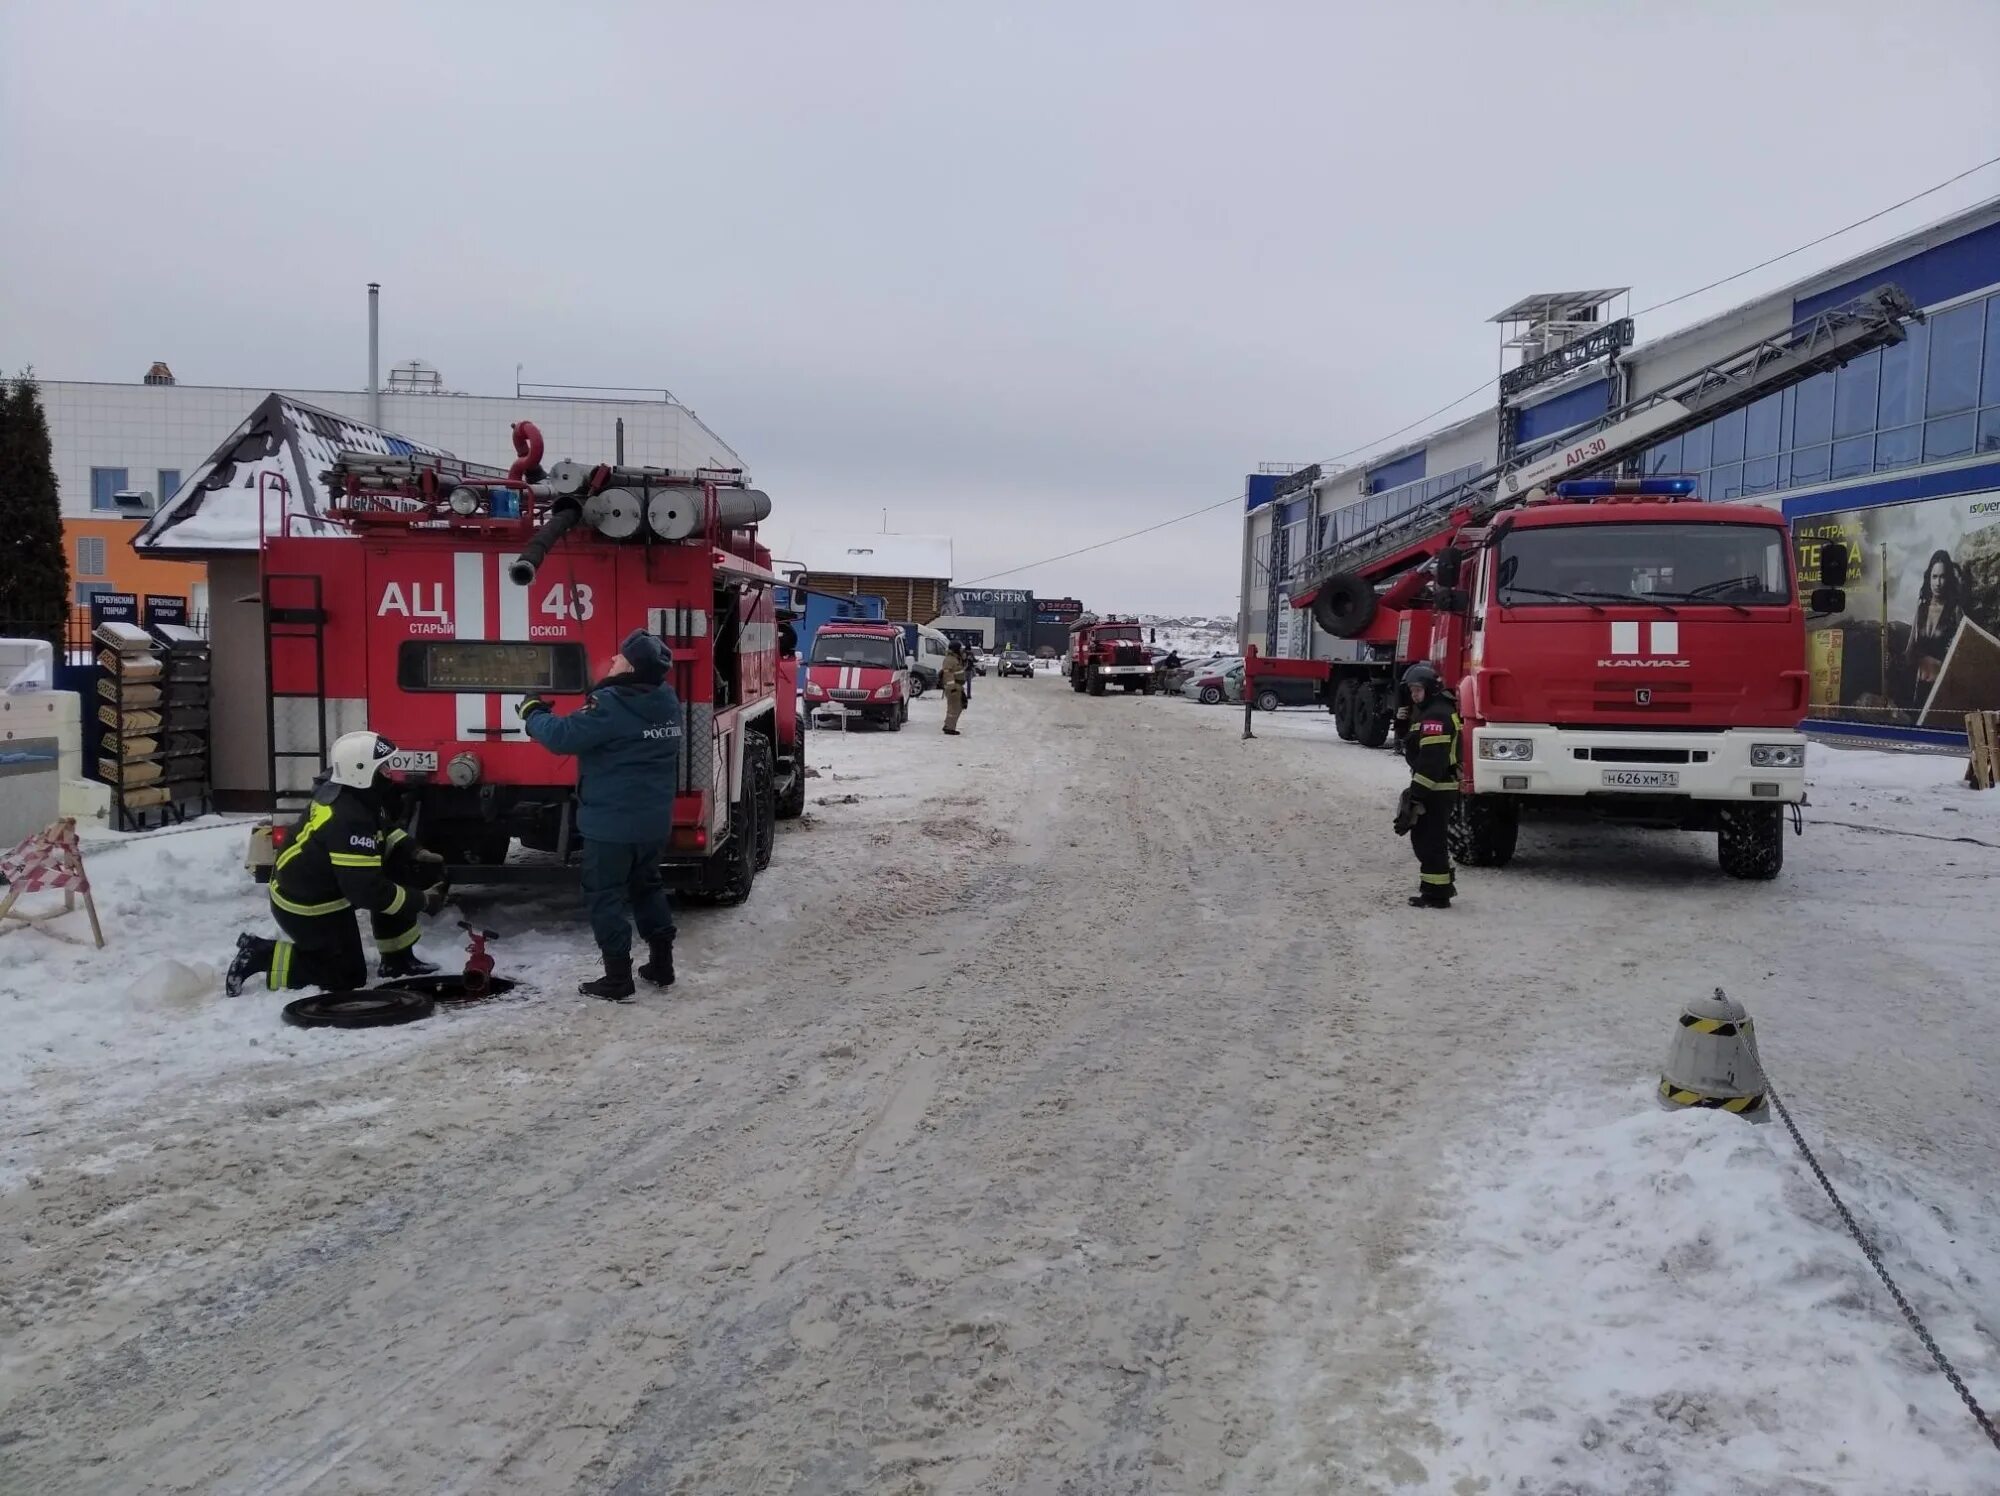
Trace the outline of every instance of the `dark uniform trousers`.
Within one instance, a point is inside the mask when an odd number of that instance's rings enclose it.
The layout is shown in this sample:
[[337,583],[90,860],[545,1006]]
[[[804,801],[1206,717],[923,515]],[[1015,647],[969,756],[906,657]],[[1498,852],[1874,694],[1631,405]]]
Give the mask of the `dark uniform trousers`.
[[630,957],[633,921],[641,938],[649,943],[673,936],[675,925],[659,867],[663,847],[657,843],[634,843],[585,840],[581,857],[581,879],[596,944],[606,957],[624,959]]
[[1449,821],[1459,806],[1461,719],[1451,697],[1442,694],[1412,709],[1404,741],[1404,755],[1412,770],[1412,791],[1422,811],[1411,830],[1411,846],[1419,861],[1419,896],[1427,903],[1447,906],[1455,895],[1455,873],[1449,846]]

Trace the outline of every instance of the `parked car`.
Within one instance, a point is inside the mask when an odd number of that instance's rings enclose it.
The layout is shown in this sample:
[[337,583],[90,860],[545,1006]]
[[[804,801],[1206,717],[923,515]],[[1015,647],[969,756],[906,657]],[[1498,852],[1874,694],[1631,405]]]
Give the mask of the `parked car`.
[[1012,674],[1031,678],[1034,673],[1034,658],[1024,651],[1013,649],[1005,651],[1000,655],[997,668],[998,678],[1006,678]]
[[1191,672],[1181,691],[1182,696],[1207,704],[1242,701],[1244,661],[1239,657],[1217,661],[1206,668]]

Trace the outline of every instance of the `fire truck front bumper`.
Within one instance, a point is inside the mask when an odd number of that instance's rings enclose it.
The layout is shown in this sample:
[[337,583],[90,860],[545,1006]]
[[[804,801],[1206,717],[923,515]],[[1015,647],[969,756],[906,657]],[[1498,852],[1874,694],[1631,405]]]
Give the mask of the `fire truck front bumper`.
[[1541,797],[1658,796],[1698,801],[1801,803],[1805,796],[1804,767],[1807,740],[1800,733],[1779,729],[1733,729],[1710,732],[1613,732],[1516,725],[1485,725],[1471,729],[1465,755],[1475,792]]
[[1154,667],[1147,664],[1132,664],[1128,665],[1110,664],[1095,667],[1100,676],[1111,678],[1134,677],[1144,677],[1154,674]]

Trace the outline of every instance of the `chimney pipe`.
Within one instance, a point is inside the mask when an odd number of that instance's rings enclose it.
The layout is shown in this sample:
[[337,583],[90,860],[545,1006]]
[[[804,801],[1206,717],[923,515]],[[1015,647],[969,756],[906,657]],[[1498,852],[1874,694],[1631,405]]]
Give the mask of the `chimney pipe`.
[[379,428],[382,424],[379,373],[379,283],[369,282],[368,287],[369,318],[368,339],[368,369],[369,423]]

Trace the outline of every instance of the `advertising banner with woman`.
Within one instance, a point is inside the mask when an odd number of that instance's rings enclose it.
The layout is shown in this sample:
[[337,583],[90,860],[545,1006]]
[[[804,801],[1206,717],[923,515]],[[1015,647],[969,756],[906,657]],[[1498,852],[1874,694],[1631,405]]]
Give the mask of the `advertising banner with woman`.
[[1813,684],[1812,717],[1949,731],[1961,731],[1966,711],[2000,708],[2000,490],[1797,517],[1791,522],[1802,587],[1810,591],[1823,546],[1837,541],[1849,547],[1851,562],[1845,612],[1808,622]]

